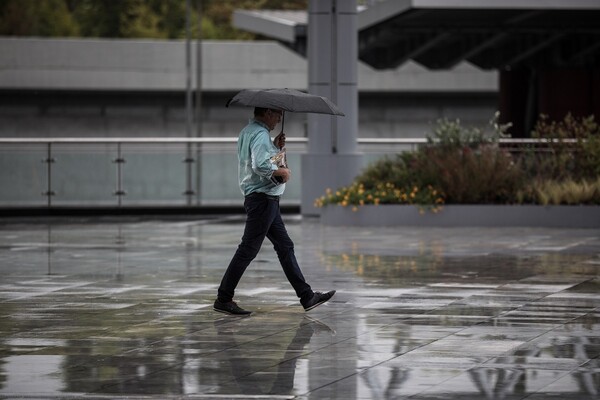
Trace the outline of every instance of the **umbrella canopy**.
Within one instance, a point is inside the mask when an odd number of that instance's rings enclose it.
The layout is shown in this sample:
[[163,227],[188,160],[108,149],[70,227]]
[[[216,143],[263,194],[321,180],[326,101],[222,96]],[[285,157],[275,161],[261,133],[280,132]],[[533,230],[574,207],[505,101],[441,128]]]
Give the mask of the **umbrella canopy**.
[[226,106],[234,105],[258,107],[276,109],[293,112],[326,114],[343,116],[345,115],[335,104],[325,97],[309,94],[293,89],[249,89],[247,90],[242,90],[227,102]]

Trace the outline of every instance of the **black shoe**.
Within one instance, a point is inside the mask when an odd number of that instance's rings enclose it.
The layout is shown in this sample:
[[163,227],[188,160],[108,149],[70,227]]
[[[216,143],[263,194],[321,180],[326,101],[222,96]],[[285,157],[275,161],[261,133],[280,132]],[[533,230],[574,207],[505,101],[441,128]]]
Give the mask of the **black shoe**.
[[220,312],[235,315],[247,315],[251,314],[251,311],[248,311],[241,308],[233,301],[225,303],[221,302],[217,299],[214,303],[213,310]]
[[309,311],[331,299],[336,292],[337,291],[333,290],[326,293],[315,292],[312,297],[307,303],[303,305],[305,311]]

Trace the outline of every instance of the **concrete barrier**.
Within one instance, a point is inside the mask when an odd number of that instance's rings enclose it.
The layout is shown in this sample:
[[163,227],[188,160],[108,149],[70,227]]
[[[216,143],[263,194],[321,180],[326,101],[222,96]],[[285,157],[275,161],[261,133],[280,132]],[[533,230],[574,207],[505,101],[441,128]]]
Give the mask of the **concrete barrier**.
[[368,205],[357,208],[354,212],[352,207],[332,206],[327,206],[322,209],[320,219],[323,224],[335,226],[419,226],[442,227],[549,227],[556,228],[600,228],[600,206],[561,206],[515,205],[447,205],[435,213],[428,210],[424,210],[414,205]]

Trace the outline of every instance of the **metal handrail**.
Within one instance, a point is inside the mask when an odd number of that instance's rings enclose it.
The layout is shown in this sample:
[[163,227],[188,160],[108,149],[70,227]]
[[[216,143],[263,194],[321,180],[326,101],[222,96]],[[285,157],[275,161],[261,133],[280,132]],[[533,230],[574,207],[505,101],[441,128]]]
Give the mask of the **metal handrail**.
[[[111,138],[95,137],[84,138],[80,137],[66,137],[44,138],[34,137],[36,138],[0,138],[0,144],[12,144],[16,143],[29,144],[39,143],[43,144],[54,143],[110,143],[134,143],[151,144],[155,143],[162,144],[176,143],[191,144],[208,144],[231,143],[237,143],[238,137],[200,137],[196,138],[174,137],[109,137]],[[305,143],[309,140],[306,138],[292,138],[288,137],[286,141],[292,143]]]
[[[46,144],[50,143],[54,144],[63,143],[139,143],[150,144],[157,143],[210,144],[237,143],[238,137],[198,137],[194,138],[178,137],[72,137],[64,137],[42,138],[38,137],[26,138],[12,138],[0,138],[0,144],[10,144],[19,143],[26,144],[39,143]],[[357,144],[392,144],[409,145],[424,144],[428,142],[428,138],[357,138]],[[500,138],[499,143],[520,145],[527,144],[568,143],[576,143],[578,139],[566,139],[546,138],[542,139],[528,138]],[[286,141],[290,143],[308,143],[308,138],[302,137],[287,137]]]
[[[549,138],[538,139],[536,138],[500,138],[497,143],[504,144],[513,144],[517,145],[530,144],[564,143],[577,143],[578,139],[566,138],[567,139]],[[427,138],[358,138],[357,141],[360,144],[402,144],[406,145],[425,144],[429,141]]]

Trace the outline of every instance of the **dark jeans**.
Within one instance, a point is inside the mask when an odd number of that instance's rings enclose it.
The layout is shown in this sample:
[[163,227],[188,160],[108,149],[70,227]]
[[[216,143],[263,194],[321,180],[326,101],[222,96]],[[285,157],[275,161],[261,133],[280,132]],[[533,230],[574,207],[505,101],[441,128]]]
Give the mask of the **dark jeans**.
[[244,233],[241,242],[228,267],[222,279],[218,292],[218,299],[222,302],[232,301],[235,289],[249,264],[258,253],[266,236],[273,244],[286,277],[293,287],[302,304],[306,303],[312,296],[313,292],[309,284],[305,280],[296,259],[294,251],[294,245],[287,232],[281,217],[278,198],[258,193],[253,193],[245,197],[244,207],[247,215]]

